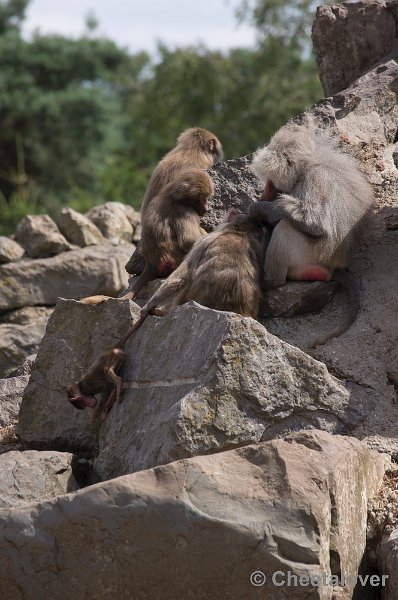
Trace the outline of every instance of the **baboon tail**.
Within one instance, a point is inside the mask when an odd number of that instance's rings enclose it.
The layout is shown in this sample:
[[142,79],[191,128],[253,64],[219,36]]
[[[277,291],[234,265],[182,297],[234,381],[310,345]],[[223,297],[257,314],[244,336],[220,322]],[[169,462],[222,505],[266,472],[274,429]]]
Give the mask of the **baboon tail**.
[[328,341],[343,334],[353,323],[357,318],[360,308],[360,290],[358,282],[350,271],[345,269],[335,269],[332,279],[336,281],[342,287],[346,290],[348,296],[349,306],[348,312],[343,320],[343,322],[330,332],[322,336],[322,335],[316,338],[310,343],[309,348],[313,349],[320,345],[324,344]]

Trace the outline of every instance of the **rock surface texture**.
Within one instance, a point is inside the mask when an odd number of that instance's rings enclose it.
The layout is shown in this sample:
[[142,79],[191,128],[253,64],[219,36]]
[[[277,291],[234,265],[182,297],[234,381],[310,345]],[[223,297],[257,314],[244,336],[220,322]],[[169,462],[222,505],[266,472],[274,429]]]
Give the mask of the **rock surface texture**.
[[15,239],[25,248],[27,255],[32,258],[43,258],[55,255],[70,249],[70,245],[61,233],[53,220],[47,215],[28,215],[22,219],[17,228],[15,234]]
[[19,366],[29,354],[36,353],[45,331],[48,320],[53,310],[52,308],[40,306],[41,307],[28,307],[13,311],[0,316],[0,377],[6,376]]
[[35,359],[35,354],[26,359],[21,367],[16,371],[4,379],[0,379],[0,428],[8,427],[17,423],[20,406],[22,401],[22,397],[28,383],[30,375]]
[[86,215],[98,228],[106,238],[115,244],[122,243],[130,243],[133,241],[134,233],[140,222],[140,216],[133,208],[124,204],[117,202],[108,202],[103,205],[91,209]]
[[55,305],[58,297],[73,298],[79,298],[99,294],[115,296],[127,286],[128,278],[124,266],[133,248],[131,245],[112,247],[107,244],[103,246],[93,246],[60,254],[54,257],[44,259],[24,261],[22,269],[20,263],[11,263],[0,267],[0,311],[13,310],[24,306],[45,305]]
[[24,395],[18,426],[18,431],[24,441],[32,447],[41,448],[84,450],[93,449],[97,442],[99,422],[92,421],[92,411],[78,411],[68,402],[66,389],[73,381],[78,381],[93,361],[105,350],[111,347],[128,328],[138,315],[138,306],[126,301],[120,302],[112,298],[96,306],[82,304],[74,300],[66,300],[60,299],[48,324],[46,334],[38,352],[35,367]]
[[329,6],[319,6],[313,28],[313,41],[321,82],[326,96],[331,96],[346,88],[367,71],[370,67],[383,58],[397,46],[397,35],[398,1],[386,2],[379,0],[361,0],[355,2]]
[[[106,598],[161,600],[189,599],[196,600],[234,600],[266,598],[280,600],[331,599],[333,586],[298,586],[293,589],[274,585],[272,575],[276,572],[311,577],[329,577],[338,572],[357,573],[365,546],[367,502],[378,490],[384,471],[383,458],[354,439],[335,436],[322,432],[304,432],[282,439],[208,456],[196,457],[119,478],[40,504],[0,511],[0,577],[2,596],[5,600],[36,600],[47,596],[52,600]],[[250,575],[261,570],[267,580],[264,586],[256,587],[250,583]]]
[[59,222],[59,226],[60,230],[68,241],[78,246],[83,247],[93,245],[100,245],[106,243],[106,239],[98,228],[90,219],[70,208],[64,208],[62,210]]
[[[11,451],[0,456],[0,509],[22,507],[36,502],[49,500],[63,494],[77,490],[78,486],[73,476],[71,467],[73,455],[67,453],[49,452],[40,452],[32,450],[24,452]],[[3,586],[0,581],[0,592]]]
[[[369,410],[370,396],[355,387],[347,388],[330,375],[323,364],[271,335],[253,319],[204,308],[193,302],[180,307],[165,317],[149,317],[126,347],[126,358],[123,368],[124,392],[121,402],[115,405],[100,430],[99,453],[94,467],[101,480],[190,456],[223,450],[236,446],[272,438],[288,431],[312,427],[335,432],[348,431],[360,422]],[[94,307],[71,301],[60,301],[48,325],[21,408],[18,429],[21,439],[32,446],[64,450],[76,448],[89,449],[94,446],[90,411],[78,412],[66,401],[66,385],[79,379],[84,369],[105,348],[109,348],[127,328],[132,317],[138,315],[138,307],[134,303],[111,300]]]
[[4,236],[0,236],[0,263],[6,263],[15,261],[20,260],[23,256],[25,252],[24,248],[19,244],[13,240]]

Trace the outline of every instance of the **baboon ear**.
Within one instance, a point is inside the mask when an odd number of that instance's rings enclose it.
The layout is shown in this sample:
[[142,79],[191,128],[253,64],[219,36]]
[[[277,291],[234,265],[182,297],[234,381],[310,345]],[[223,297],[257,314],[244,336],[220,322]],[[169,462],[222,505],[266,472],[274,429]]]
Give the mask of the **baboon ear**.
[[216,138],[211,138],[209,142],[209,149],[211,153],[216,153],[217,151],[217,142]]

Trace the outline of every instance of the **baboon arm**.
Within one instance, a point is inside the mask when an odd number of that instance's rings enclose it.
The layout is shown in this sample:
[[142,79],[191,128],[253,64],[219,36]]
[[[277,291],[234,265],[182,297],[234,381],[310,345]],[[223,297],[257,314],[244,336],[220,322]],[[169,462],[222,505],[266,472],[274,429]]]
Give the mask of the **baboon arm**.
[[190,250],[196,241],[200,238],[202,234],[201,229],[195,222],[192,223],[188,220],[184,221],[176,221],[174,228],[175,235],[177,239],[177,244],[187,255]]
[[275,200],[258,202],[250,207],[250,214],[263,216],[266,221],[272,225],[276,225],[280,220],[285,219],[289,220],[297,229],[308,235],[316,237],[320,237],[328,233],[322,223],[321,217],[318,213],[311,210],[311,205],[306,206],[306,203],[293,196],[287,194],[283,194],[278,196]]

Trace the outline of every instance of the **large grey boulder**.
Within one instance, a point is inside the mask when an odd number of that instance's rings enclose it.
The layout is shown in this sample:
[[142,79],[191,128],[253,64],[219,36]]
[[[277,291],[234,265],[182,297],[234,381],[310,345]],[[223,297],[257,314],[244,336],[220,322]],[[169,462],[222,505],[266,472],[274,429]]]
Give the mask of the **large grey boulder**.
[[361,0],[356,2],[322,6],[318,7],[315,21],[313,27],[312,37],[317,61],[319,74],[325,95],[330,96],[346,88],[362,75],[373,65],[391,51],[397,44],[396,22],[398,14],[398,4],[396,0],[387,3],[382,0]]
[[101,246],[93,246],[68,252],[54,257],[0,266],[0,312],[26,306],[41,305],[55,305],[58,297],[75,298],[81,298],[92,295],[101,294],[115,296],[126,287],[128,279],[124,269],[124,265],[132,250],[132,245],[126,245],[113,247],[108,244]]
[[63,208],[60,216],[58,225],[60,230],[67,240],[71,243],[81,247],[84,247],[92,245],[100,245],[106,243],[106,239],[98,228],[90,219],[70,208]]
[[52,308],[40,306],[41,307],[27,307],[6,313],[0,317],[0,378],[9,374],[21,364],[27,356],[36,353],[45,331],[48,320],[53,310]]
[[68,401],[66,389],[73,381],[78,381],[94,359],[102,352],[112,346],[125,332],[138,315],[139,308],[133,302],[110,299],[97,305],[82,304],[74,300],[60,299],[48,324],[45,336],[39,349],[34,369],[23,397],[17,430],[22,439],[31,447],[77,451],[81,449],[93,451],[97,443],[99,422],[92,420],[92,411],[78,411]]
[[[231,447],[272,438],[292,429],[315,427],[332,431],[345,431],[359,422],[371,402],[365,394],[357,396],[355,388],[349,390],[328,373],[324,365],[271,335],[256,321],[230,313],[211,310],[190,302],[162,318],[150,316],[129,342],[123,368],[124,390],[122,401],[114,406],[101,428],[99,452],[95,467],[101,478],[108,478],[194,455],[224,450]],[[91,449],[95,447],[98,423],[91,424],[92,410],[77,411],[66,400],[66,385],[79,379],[89,364],[103,350],[111,347],[138,314],[138,306],[128,301],[109,300],[96,306],[61,300],[50,320],[21,406],[18,431],[23,441],[31,446],[68,450],[76,448]]]
[[163,318],[149,317],[126,347],[127,358],[123,368],[124,390],[122,402],[114,407],[100,430],[99,452],[94,466],[100,478],[105,479],[166,463],[181,458],[225,450],[232,447],[274,438],[289,431],[307,428],[318,428],[333,432],[347,431],[360,422],[372,405],[370,396],[345,386],[329,374],[325,365],[269,334],[265,328],[254,320],[231,313],[211,310],[194,303],[187,303]]
[[[183,460],[100,484],[40,504],[0,511],[0,578],[3,598],[7,600],[35,600],[46,597],[56,600],[82,597],[103,599],[108,598],[159,600],[189,599],[194,600],[247,600],[265,598],[280,600],[331,599],[338,574],[342,572],[356,576],[365,549],[367,502],[379,489],[384,469],[384,458],[356,440],[314,431],[213,455]],[[292,587],[276,585],[287,578],[289,573],[296,577],[307,577],[306,583]],[[345,598],[352,598],[352,592],[347,585]],[[261,586],[261,572],[267,579]]]
[[24,248],[19,244],[13,240],[5,236],[0,236],[0,263],[6,263],[20,260],[23,256],[25,252]]
[[4,379],[0,379],[0,428],[11,426],[16,424],[22,399],[23,394],[26,388],[35,359],[35,354],[26,359],[21,367],[16,371]]
[[96,206],[89,210],[86,215],[98,228],[106,238],[115,244],[124,243],[131,243],[134,237],[134,233],[140,222],[140,215],[130,206],[117,202],[108,202],[103,205]]
[[13,451],[0,455],[0,508],[12,508],[25,506],[37,502],[41,502],[55,498],[60,495],[77,490],[78,486],[72,472],[73,454],[54,452],[40,452],[32,450],[24,452]]
[[42,258],[52,256],[71,249],[71,246],[61,233],[53,220],[47,215],[26,215],[20,222],[17,227],[15,234],[15,238],[21,245],[25,249],[28,256],[34,258]]

